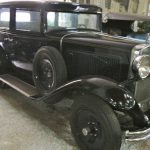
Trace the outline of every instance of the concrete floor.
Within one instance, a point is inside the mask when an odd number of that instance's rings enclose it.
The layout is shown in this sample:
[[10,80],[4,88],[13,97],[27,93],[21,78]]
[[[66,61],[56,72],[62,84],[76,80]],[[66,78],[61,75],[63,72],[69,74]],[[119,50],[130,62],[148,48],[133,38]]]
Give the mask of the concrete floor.
[[[33,102],[29,100],[17,92],[12,89],[7,89],[3,90],[0,90],[0,150],[78,150],[78,149],[71,135],[68,121],[70,110],[65,100],[55,106],[51,107],[42,102]],[[150,150],[150,141],[145,142],[132,144],[122,144],[121,150]]]

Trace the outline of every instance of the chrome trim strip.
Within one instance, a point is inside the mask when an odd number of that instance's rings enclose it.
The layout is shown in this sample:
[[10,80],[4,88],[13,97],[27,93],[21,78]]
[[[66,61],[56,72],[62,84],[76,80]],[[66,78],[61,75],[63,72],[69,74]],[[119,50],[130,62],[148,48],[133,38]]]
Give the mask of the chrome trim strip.
[[130,136],[134,135],[135,137],[135,135],[146,134],[150,133],[150,128],[148,128],[148,129],[140,131],[133,132],[127,131],[126,132],[126,136]]
[[134,142],[145,141],[149,139],[150,139],[150,134],[147,135],[143,137],[130,139],[126,139],[126,142]]
[[125,142],[133,142],[144,141],[150,139],[150,128],[149,128],[147,129],[146,129],[139,131],[132,132],[128,131],[125,132]]

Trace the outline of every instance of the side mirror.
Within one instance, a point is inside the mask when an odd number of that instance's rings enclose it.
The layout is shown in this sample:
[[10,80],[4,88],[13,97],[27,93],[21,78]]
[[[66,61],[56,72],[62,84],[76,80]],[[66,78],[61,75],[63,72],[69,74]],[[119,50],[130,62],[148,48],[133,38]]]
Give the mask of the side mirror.
[[150,33],[148,33],[146,39],[146,43],[149,44],[150,44]]

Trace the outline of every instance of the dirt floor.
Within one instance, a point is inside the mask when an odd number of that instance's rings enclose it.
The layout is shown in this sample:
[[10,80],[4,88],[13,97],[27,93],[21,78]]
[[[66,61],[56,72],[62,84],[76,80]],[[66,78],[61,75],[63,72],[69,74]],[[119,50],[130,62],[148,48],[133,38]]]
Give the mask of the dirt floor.
[[[67,100],[65,100],[55,106],[49,106],[42,102],[33,102],[29,100],[17,92],[11,89],[7,89],[3,90],[0,90],[0,150],[78,150],[76,145],[71,134],[68,120],[70,111],[70,105]],[[121,150],[150,150],[150,141],[148,142],[135,143],[133,144],[127,144],[123,143]]]

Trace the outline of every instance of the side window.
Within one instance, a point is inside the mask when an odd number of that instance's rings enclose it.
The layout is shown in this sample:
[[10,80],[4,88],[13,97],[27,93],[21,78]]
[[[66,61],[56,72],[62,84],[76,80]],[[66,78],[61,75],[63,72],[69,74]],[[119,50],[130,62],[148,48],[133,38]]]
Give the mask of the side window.
[[40,12],[36,11],[32,11],[20,10],[16,10],[16,30],[28,31],[39,32],[40,32],[40,22],[41,18],[40,20],[41,17]]
[[73,15],[70,13],[59,13],[59,18],[58,22],[59,22],[58,26],[64,27],[68,27],[68,28],[73,26],[72,23],[72,19]]
[[74,15],[71,14],[71,13],[55,12],[47,12],[47,24],[48,30],[60,28],[71,28],[73,25],[73,20],[75,20]]
[[47,15],[47,25],[50,27],[54,27],[55,25],[55,19],[56,21],[55,17],[56,18],[55,12],[48,12]]
[[0,28],[5,28],[9,29],[10,15],[10,9],[8,8],[0,8]]

